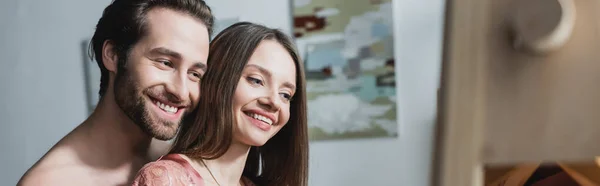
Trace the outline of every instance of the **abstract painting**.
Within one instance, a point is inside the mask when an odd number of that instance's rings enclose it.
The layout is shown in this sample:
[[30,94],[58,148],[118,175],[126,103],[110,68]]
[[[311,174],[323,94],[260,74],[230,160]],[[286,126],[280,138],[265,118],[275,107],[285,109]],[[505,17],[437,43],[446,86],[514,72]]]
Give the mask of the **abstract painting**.
[[294,0],[294,35],[305,64],[307,83],[309,136],[311,140],[327,140],[357,138],[394,137],[398,134],[396,110],[396,84],[395,63],[393,51],[393,21],[391,0],[367,0],[363,1],[327,0],[314,1],[308,0]]

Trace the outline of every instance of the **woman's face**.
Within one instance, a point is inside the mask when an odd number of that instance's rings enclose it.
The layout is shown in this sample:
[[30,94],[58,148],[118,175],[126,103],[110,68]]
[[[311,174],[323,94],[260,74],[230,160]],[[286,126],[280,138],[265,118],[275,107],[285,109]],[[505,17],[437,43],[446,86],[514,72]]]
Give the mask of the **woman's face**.
[[233,135],[234,141],[253,146],[262,146],[282,128],[288,122],[290,115],[290,99],[295,94],[296,80],[296,69],[294,61],[285,48],[275,40],[263,40],[258,46],[250,58],[243,71],[234,94],[233,103],[233,110],[235,121]]

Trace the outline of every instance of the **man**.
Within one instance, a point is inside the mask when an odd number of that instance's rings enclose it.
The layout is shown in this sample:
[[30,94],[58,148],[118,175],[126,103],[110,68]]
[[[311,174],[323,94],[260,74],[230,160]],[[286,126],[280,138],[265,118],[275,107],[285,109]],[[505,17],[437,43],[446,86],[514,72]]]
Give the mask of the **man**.
[[174,138],[184,115],[194,109],[198,101],[200,81],[206,69],[210,36],[214,19],[210,9],[203,0],[114,0],[105,10],[97,25],[91,47],[101,72],[100,94],[101,98],[97,107],[90,117],[62,139],[23,176],[18,185],[128,185],[142,165],[152,160],[147,157],[151,139],[168,140]]

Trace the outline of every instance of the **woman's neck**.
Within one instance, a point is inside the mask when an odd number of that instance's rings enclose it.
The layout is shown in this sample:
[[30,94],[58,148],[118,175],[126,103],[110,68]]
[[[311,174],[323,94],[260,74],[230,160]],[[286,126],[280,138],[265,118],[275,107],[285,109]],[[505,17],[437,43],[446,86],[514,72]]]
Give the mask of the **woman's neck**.
[[[212,160],[204,160],[206,167],[205,167],[212,175],[220,185],[237,185],[240,181],[246,162],[250,148],[250,146],[242,143],[237,142],[234,140],[224,155],[216,159]],[[211,177],[203,177],[203,179],[214,179]]]

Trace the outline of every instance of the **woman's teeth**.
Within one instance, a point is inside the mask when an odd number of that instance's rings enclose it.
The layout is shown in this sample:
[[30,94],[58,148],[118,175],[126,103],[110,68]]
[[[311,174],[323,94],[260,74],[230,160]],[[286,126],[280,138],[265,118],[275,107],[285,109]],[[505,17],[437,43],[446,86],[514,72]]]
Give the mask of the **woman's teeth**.
[[246,114],[253,118],[264,122],[270,125],[274,124],[272,123],[274,122],[270,119],[261,115],[253,113],[248,113]]

